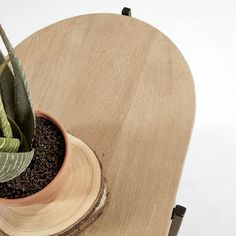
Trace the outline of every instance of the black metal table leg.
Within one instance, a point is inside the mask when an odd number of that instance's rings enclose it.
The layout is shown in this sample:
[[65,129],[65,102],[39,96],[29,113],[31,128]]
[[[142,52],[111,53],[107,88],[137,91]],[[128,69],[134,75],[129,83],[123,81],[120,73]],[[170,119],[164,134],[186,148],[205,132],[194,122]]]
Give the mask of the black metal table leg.
[[186,208],[184,207],[179,205],[175,205],[177,206],[173,209],[172,217],[172,221],[170,229],[168,236],[177,236],[182,222],[183,220],[184,214],[185,216]]

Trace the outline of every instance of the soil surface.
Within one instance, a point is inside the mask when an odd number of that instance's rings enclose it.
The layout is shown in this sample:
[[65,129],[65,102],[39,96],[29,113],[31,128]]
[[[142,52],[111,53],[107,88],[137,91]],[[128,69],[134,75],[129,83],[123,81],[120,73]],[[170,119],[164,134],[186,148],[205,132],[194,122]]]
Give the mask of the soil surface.
[[51,121],[43,118],[36,118],[36,127],[34,139],[33,143],[33,147],[35,150],[34,156],[30,164],[26,170],[19,176],[9,181],[4,183],[0,183],[0,197],[3,198],[13,199],[25,197],[33,194],[41,190],[49,184],[57,174],[61,167],[64,159],[65,149],[65,145],[64,138],[58,127],[54,125]]

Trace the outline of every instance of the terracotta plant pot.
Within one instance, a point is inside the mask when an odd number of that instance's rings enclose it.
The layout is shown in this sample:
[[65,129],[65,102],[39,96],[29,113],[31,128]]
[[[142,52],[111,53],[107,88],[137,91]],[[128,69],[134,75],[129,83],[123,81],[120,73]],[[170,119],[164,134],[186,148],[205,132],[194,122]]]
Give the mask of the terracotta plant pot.
[[63,163],[60,170],[59,171],[55,177],[45,188],[38,192],[32,195],[22,198],[14,199],[10,199],[0,198],[0,204],[2,205],[19,206],[23,206],[30,205],[38,203],[47,203],[53,201],[56,197],[60,191],[63,185],[66,180],[67,173],[69,172],[70,160],[70,150],[68,137],[66,131],[62,125],[55,119],[46,113],[37,110],[34,114],[38,117],[42,117],[49,120],[55,124],[59,129],[63,135],[65,142],[65,155]]

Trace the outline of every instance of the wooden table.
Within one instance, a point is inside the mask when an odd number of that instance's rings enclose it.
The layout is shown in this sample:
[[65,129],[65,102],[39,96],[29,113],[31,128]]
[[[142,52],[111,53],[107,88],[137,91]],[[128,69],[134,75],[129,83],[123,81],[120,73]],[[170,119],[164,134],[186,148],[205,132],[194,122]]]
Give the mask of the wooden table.
[[193,124],[195,106],[194,87],[190,72],[185,60],[174,44],[157,29],[139,20],[125,16],[109,14],[92,14],[72,18],[59,22],[35,33],[17,46],[17,52],[22,62],[29,80],[35,107],[47,112],[57,118],[71,134],[82,139],[95,151],[102,162],[107,179],[110,193],[110,200],[104,215],[81,235],[85,236],[95,235],[100,236],[143,236],[161,236],[167,234],[170,226],[172,209],[175,204],[175,199]]

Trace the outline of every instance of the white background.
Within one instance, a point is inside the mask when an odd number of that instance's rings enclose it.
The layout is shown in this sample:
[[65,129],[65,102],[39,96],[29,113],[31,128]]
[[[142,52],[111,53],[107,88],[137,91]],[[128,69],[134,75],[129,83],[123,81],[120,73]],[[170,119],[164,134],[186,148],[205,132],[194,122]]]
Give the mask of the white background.
[[236,236],[236,121],[236,0],[182,0],[150,1],[146,0],[138,1],[108,1],[56,0],[52,1],[46,0],[35,1],[29,0],[0,0],[0,20],[14,46],[35,31],[59,20],[73,16],[90,13],[101,12],[119,13],[124,6],[132,8],[132,16],[151,24],[163,32],[174,41],[185,57],[189,64],[195,81],[197,100],[197,106],[196,121],[184,171],[178,194],[177,203],[184,205],[188,209],[179,235],[184,236]]

